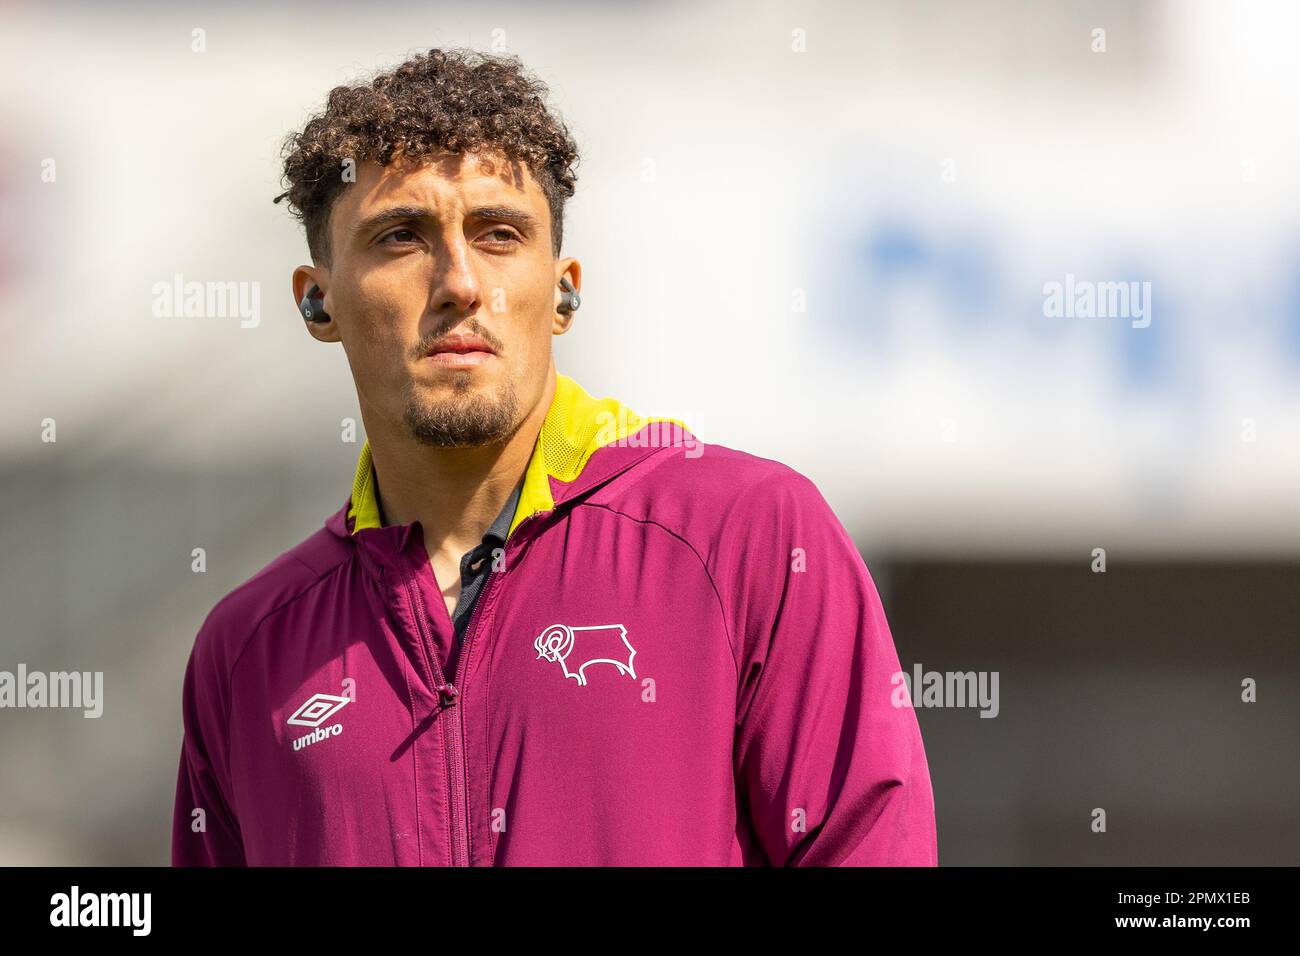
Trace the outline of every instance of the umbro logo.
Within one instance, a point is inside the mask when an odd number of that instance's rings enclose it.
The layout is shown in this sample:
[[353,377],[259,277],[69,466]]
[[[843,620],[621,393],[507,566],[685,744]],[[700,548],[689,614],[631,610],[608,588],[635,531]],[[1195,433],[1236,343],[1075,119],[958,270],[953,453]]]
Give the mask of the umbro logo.
[[299,707],[292,716],[288,718],[288,724],[315,728],[339,711],[343,707],[349,703],[351,699],[347,697],[324,694],[315,694]]
[[344,727],[340,722],[327,727],[320,727],[323,723],[352,701],[349,697],[324,694],[315,694],[300,706],[287,720],[288,724],[315,728],[312,732],[293,740],[294,751],[342,733]]

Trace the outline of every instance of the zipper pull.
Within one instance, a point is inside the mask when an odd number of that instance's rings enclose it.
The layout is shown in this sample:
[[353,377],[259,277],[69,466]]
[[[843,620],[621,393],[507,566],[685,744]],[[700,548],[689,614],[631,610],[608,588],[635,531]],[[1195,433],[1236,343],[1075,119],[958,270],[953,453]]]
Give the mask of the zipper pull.
[[459,696],[459,691],[452,683],[445,683],[440,685],[436,688],[444,705],[448,707],[455,704]]

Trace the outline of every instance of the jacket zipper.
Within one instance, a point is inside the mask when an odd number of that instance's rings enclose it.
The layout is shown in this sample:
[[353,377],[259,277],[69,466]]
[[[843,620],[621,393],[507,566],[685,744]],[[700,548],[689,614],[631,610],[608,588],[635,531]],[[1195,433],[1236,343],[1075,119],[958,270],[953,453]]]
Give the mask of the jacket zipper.
[[[449,723],[455,758],[452,762],[452,783],[454,800],[460,801],[457,816],[461,823],[459,834],[461,855],[465,866],[470,866],[470,826],[468,816],[468,794],[464,747],[465,732],[464,721],[465,709],[462,705]],[[466,628],[463,644],[459,650],[459,658],[457,662],[456,687],[464,687],[471,650],[479,622],[490,607],[492,599],[496,591],[497,579],[504,575],[489,571],[488,582],[473,610]],[[508,541],[502,555],[508,555]]]
[[[404,584],[408,598],[412,605],[421,643],[422,649],[431,667],[440,701],[440,712],[455,704],[458,693],[455,687],[447,683],[442,666],[430,636],[426,631],[427,609],[418,591],[408,579]],[[448,734],[444,727],[443,734],[444,761],[450,762]],[[454,845],[452,865],[457,865]],[[452,831],[456,833],[452,820]],[[453,818],[456,812],[453,804]]]
[[[470,866],[467,776],[464,761],[464,709],[462,705],[444,727],[444,756],[448,766],[452,806],[451,830],[453,834],[452,866]],[[435,648],[430,658],[443,710],[456,705],[462,696],[458,686],[463,686],[470,652],[479,619],[486,610],[500,575],[491,572],[487,584],[472,612],[459,653],[454,684],[448,684]],[[418,608],[422,640],[427,648],[432,644],[424,630],[427,619],[427,610],[416,589],[407,581],[406,586],[408,594]],[[520,530],[536,515],[531,515],[521,523],[512,537],[517,543]],[[507,541],[505,548],[508,555],[511,542]]]

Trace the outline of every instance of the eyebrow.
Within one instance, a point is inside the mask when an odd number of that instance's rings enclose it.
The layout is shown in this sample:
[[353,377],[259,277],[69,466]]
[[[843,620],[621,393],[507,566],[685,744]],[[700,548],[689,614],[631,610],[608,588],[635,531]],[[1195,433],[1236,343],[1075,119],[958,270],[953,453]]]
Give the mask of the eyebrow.
[[[421,219],[437,220],[438,216],[432,209],[422,206],[397,206],[383,210],[360,221],[350,230],[353,237],[399,222]],[[539,226],[538,220],[531,214],[511,206],[501,205],[486,205],[472,208],[467,212],[467,218],[472,218],[499,221],[515,225],[525,232],[536,232]]]

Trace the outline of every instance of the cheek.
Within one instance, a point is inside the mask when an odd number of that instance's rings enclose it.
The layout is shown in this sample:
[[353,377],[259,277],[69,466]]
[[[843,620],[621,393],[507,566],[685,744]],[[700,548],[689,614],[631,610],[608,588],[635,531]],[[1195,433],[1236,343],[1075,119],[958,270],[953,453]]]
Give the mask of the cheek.
[[350,322],[344,332],[344,340],[347,345],[349,338],[362,354],[359,358],[368,366],[390,366],[405,360],[406,353],[418,339],[418,330],[415,326],[415,321],[408,318],[404,302],[396,290],[380,287],[372,289],[360,289],[349,310]]
[[358,390],[369,402],[382,407],[398,400],[409,376],[406,364],[410,344],[400,340],[394,329],[394,323],[385,321],[386,315],[373,300],[367,304],[364,312],[352,312],[347,327],[341,327],[347,361]]
[[551,322],[549,312],[550,302],[538,300],[531,302],[525,311],[515,316],[512,332],[513,344],[513,351],[524,361],[520,364],[534,365],[545,360],[549,352],[549,343],[551,336]]

